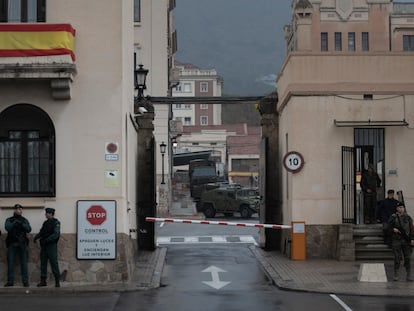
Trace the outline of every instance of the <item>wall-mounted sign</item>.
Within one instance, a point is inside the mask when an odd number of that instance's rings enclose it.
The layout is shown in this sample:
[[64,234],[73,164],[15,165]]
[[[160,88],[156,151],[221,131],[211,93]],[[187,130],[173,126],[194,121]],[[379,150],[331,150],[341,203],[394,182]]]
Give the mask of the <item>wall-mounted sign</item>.
[[77,259],[116,259],[116,201],[88,201],[79,200],[77,203]]
[[296,173],[300,171],[303,168],[304,162],[303,156],[298,152],[294,151],[291,151],[286,154],[283,159],[283,164],[284,166],[289,172]]
[[109,142],[105,144],[105,160],[108,161],[118,161],[119,157],[119,150],[118,143],[114,142]]
[[117,170],[106,170],[105,173],[105,186],[108,187],[118,187],[119,185],[119,171]]

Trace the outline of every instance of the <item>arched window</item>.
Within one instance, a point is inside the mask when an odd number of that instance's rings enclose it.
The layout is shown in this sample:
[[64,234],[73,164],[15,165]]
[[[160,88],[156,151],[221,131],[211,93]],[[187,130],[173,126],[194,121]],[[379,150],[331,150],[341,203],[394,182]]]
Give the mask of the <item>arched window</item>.
[[0,0],[0,22],[13,23],[27,23],[46,22],[46,0]]
[[21,196],[46,196],[48,197],[55,196],[55,132],[53,124],[50,118],[44,111],[37,107],[29,104],[17,104],[6,109],[0,113],[0,197]]

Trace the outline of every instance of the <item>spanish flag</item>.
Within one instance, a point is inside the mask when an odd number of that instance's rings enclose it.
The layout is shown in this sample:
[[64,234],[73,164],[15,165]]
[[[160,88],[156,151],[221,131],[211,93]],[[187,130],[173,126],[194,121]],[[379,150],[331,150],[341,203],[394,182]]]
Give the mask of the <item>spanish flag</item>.
[[19,57],[38,56],[61,55],[69,54],[74,62],[75,58],[74,49],[74,43],[75,31],[70,24],[0,24],[0,57]]

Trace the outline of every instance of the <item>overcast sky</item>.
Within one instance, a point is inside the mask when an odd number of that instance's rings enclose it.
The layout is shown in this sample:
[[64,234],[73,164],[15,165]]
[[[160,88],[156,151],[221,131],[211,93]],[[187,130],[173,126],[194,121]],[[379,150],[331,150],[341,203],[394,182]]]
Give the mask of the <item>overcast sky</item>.
[[[283,27],[291,22],[291,0],[176,0],[176,7],[174,11],[174,26],[177,30],[178,36],[178,51],[175,58],[182,62],[189,62],[203,69],[210,69],[215,68],[224,80],[223,95],[233,95],[248,96],[269,94],[275,87],[275,80],[285,57],[285,45]],[[414,2],[414,0],[397,0],[393,2]]]
[[215,68],[224,80],[223,94],[228,95],[250,96],[268,94],[274,90],[276,76],[279,71],[285,56],[285,47],[283,26],[290,23],[291,17],[290,0],[176,0],[176,7],[174,11],[174,26],[177,30],[178,36],[178,51],[175,56],[178,61],[191,63],[203,69],[210,69]]

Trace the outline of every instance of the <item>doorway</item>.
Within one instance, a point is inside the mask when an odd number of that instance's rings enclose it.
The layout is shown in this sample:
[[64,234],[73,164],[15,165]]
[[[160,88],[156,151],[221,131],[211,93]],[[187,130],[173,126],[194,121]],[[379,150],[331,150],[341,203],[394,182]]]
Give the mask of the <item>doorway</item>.
[[370,162],[381,179],[381,185],[377,190],[377,201],[384,199],[385,179],[385,175],[384,170],[385,166],[384,159],[385,150],[384,139],[384,128],[354,128],[354,147],[342,147],[342,199],[343,223],[347,223],[364,224],[364,203],[362,191],[360,184],[362,173],[367,169]]
[[[384,146],[384,128],[356,128],[354,131],[355,159],[355,169],[357,174],[361,174],[360,176],[367,170],[370,163],[373,165],[375,171],[379,176],[381,180],[381,185],[377,189],[377,202],[384,199],[385,180],[384,167],[385,169],[384,160],[385,149]],[[359,182],[356,185],[356,196],[357,202],[356,206],[357,224],[364,224],[364,203],[362,190]]]

